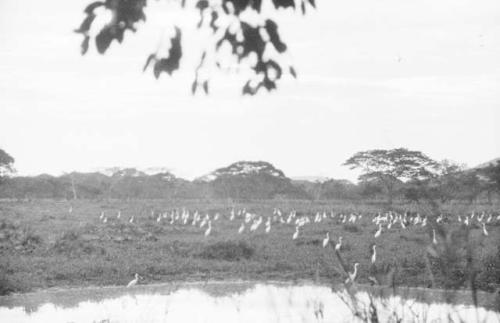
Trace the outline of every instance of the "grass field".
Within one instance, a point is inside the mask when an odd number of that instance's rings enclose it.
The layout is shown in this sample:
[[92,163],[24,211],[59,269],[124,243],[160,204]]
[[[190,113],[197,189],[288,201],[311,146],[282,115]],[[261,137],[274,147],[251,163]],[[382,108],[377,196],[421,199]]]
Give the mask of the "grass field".
[[[339,267],[332,248],[322,248],[322,242],[328,230],[334,243],[339,236],[343,237],[342,255],[348,264],[360,263],[357,282],[368,283],[369,271],[373,269],[370,263],[370,244],[377,243],[377,268],[397,267],[395,282],[401,285],[447,287],[447,281],[460,281],[466,274],[463,269],[463,258],[442,263],[433,260],[430,265],[431,275],[426,264],[426,250],[432,243],[432,226],[413,225],[404,229],[398,224],[374,238],[377,227],[371,222],[375,214],[385,209],[380,205],[291,201],[263,201],[233,204],[225,201],[170,201],[150,200],[128,201],[119,200],[99,201],[73,201],[34,200],[30,201],[0,201],[0,293],[24,292],[42,288],[98,285],[126,285],[137,272],[144,278],[139,283],[215,279],[331,280],[341,283],[345,278],[334,269]],[[480,225],[471,224],[470,235],[474,248],[474,265],[477,269],[476,284],[480,289],[492,290],[500,286],[500,221],[494,220],[488,226],[489,235],[485,236]],[[311,222],[303,226],[297,239],[292,240],[296,225],[273,222],[269,233],[264,232],[264,223],[254,232],[249,232],[247,223],[244,233],[238,235],[238,229],[243,221],[242,217],[229,221],[232,207],[264,217],[264,222],[277,206],[286,217],[291,210],[295,210],[298,217],[307,215],[312,220],[317,212],[331,214],[356,212],[364,215],[354,223],[339,223],[338,218],[327,217],[320,223]],[[179,221],[169,225],[171,210],[184,208],[192,214],[197,209],[201,216],[220,214],[220,218],[212,221],[212,230],[209,236],[204,235],[206,228],[191,225],[191,220],[185,225]],[[444,211],[449,213],[437,229],[452,230],[462,228],[455,215],[469,212],[496,211],[489,206],[470,206],[450,205]],[[418,211],[417,206],[399,205],[396,210]],[[169,215],[157,222],[158,215],[165,212]],[[135,223],[128,223],[133,215]],[[103,211],[106,223],[100,217]],[[451,264],[453,268],[441,268]],[[438,243],[443,239],[439,234]]]

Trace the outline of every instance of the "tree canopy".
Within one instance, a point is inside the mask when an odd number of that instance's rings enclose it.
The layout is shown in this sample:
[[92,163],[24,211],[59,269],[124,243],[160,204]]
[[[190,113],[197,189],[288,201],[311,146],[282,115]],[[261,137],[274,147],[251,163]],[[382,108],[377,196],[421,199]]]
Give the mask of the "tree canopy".
[[[210,76],[200,72],[205,68],[209,68],[208,64],[215,64],[217,68],[221,68],[219,56],[223,44],[229,44],[231,51],[231,55],[237,59],[238,65],[244,60],[252,58],[254,62],[251,66],[254,75],[245,82],[242,88],[242,94],[255,95],[261,88],[270,91],[277,88],[277,82],[287,73],[296,78],[296,73],[294,67],[282,61],[282,57],[287,50],[287,44],[282,40],[277,23],[264,13],[264,4],[270,4],[269,10],[291,9],[296,10],[299,6],[301,11],[304,15],[308,7],[315,8],[315,0],[195,0],[191,1],[181,0],[176,0],[182,10],[192,9],[199,11],[198,29],[207,29],[211,32],[213,48],[204,48],[200,54],[200,60],[194,71],[194,78],[191,89],[194,95],[200,86],[207,95],[209,91]],[[126,31],[136,32],[140,22],[146,22],[146,15],[145,10],[148,5],[148,0],[106,0],[92,2],[84,9],[85,17],[75,32],[84,36],[81,45],[81,55],[87,54],[91,40],[100,54],[105,54],[112,42],[122,43],[125,38]],[[147,70],[151,66],[155,77],[159,78],[162,73],[172,75],[180,66],[183,54],[182,49],[183,45],[182,30],[179,26],[172,26],[176,29],[167,50],[158,50],[147,57],[143,70]],[[111,12],[111,20],[95,33],[91,32],[95,28],[94,23],[97,16],[102,9]],[[257,21],[249,21],[244,12],[252,11],[258,17]],[[215,60],[208,60],[207,56],[215,56]]]
[[0,148],[0,183],[2,180],[2,178],[14,172],[13,164],[14,162],[14,158],[10,156],[7,152]]
[[397,148],[389,150],[378,149],[359,152],[350,157],[343,165],[348,166],[352,169],[360,169],[362,173],[359,178],[362,181],[380,181],[387,190],[388,198],[388,202],[392,204],[392,198],[395,185],[401,181],[414,180],[420,180],[432,177],[437,174],[439,164],[419,151],[412,151],[405,148]]

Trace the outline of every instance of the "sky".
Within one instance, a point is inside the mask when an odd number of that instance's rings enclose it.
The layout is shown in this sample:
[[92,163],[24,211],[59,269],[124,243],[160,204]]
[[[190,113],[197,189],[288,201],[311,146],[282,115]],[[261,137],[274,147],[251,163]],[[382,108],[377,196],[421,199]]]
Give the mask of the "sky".
[[[113,44],[106,55],[99,55],[92,46],[86,56],[80,56],[81,36],[73,32],[83,18],[82,10],[90,0],[24,0],[0,0],[0,147],[16,158],[15,167],[19,175],[58,174],[75,170],[86,171],[112,166],[133,167],[164,166],[178,176],[191,179],[240,160],[263,160],[271,162],[288,176],[323,176],[355,180],[357,174],[341,164],[352,155],[360,150],[404,147],[422,151],[435,160],[448,159],[474,166],[500,156],[500,2],[496,0],[334,0],[317,1],[317,9],[304,16],[286,10],[273,15],[280,23],[280,31],[289,48],[286,58],[298,71],[298,80],[286,75],[275,92],[246,97],[239,95],[245,76],[235,71],[214,72],[211,76],[211,94],[192,97],[190,90],[199,49],[210,40],[194,29],[196,13],[173,11],[171,3],[151,1],[147,20],[135,34],[127,33],[123,45]],[[184,26],[184,54],[179,71],[171,78],[164,76],[155,81],[151,72],[142,73],[142,67],[148,54],[157,48],[159,40],[170,32],[172,22]]]

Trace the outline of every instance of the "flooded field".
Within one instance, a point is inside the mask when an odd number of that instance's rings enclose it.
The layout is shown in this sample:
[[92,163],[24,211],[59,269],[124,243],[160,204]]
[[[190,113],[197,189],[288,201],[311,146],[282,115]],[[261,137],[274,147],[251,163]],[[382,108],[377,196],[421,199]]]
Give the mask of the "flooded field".
[[[122,287],[92,288],[73,290],[54,290],[0,297],[0,321],[5,322],[342,322],[363,321],[368,313],[371,296],[375,291],[360,287],[352,296],[344,290],[333,291],[330,287],[306,283],[297,285],[273,282],[266,283],[244,282],[206,282],[198,283],[168,284],[141,286],[127,289]],[[456,297],[454,303],[445,303],[442,298],[447,296],[427,290],[409,289],[402,293],[374,297],[372,301],[380,321],[427,322],[435,321],[444,322],[500,322],[500,314],[494,310],[486,294],[480,296],[481,306],[477,308],[466,301],[466,297]]]

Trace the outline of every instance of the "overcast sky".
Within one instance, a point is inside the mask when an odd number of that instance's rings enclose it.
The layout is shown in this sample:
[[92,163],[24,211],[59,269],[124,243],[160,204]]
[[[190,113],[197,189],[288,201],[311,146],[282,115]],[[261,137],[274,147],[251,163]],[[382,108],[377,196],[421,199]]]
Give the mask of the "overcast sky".
[[[190,95],[194,61],[199,54],[194,45],[186,44],[181,70],[171,79],[163,77],[158,81],[141,69],[147,55],[156,48],[161,32],[170,21],[191,22],[194,14],[161,16],[163,7],[155,1],[149,2],[162,8],[150,13],[148,22],[135,34],[127,34],[123,46],[112,45],[106,56],[96,55],[94,47],[86,57],[79,54],[80,36],[72,32],[80,23],[87,0],[0,0],[0,146],[16,159],[15,166],[19,174],[58,173],[75,170],[84,171],[106,166],[166,166],[179,176],[192,178],[239,160],[263,160],[271,162],[290,176],[316,175],[352,179],[357,175],[341,164],[355,152],[367,149],[405,147],[421,151],[436,159],[450,159],[473,166],[500,156],[500,2],[496,0],[318,0],[318,10],[305,16],[288,14],[281,15],[281,32],[289,46],[290,58],[299,73],[297,81],[286,76],[276,92],[252,97],[240,97],[242,77],[226,73],[213,74],[212,92],[209,97]],[[201,38],[188,29],[184,40],[194,39],[197,45]]]

